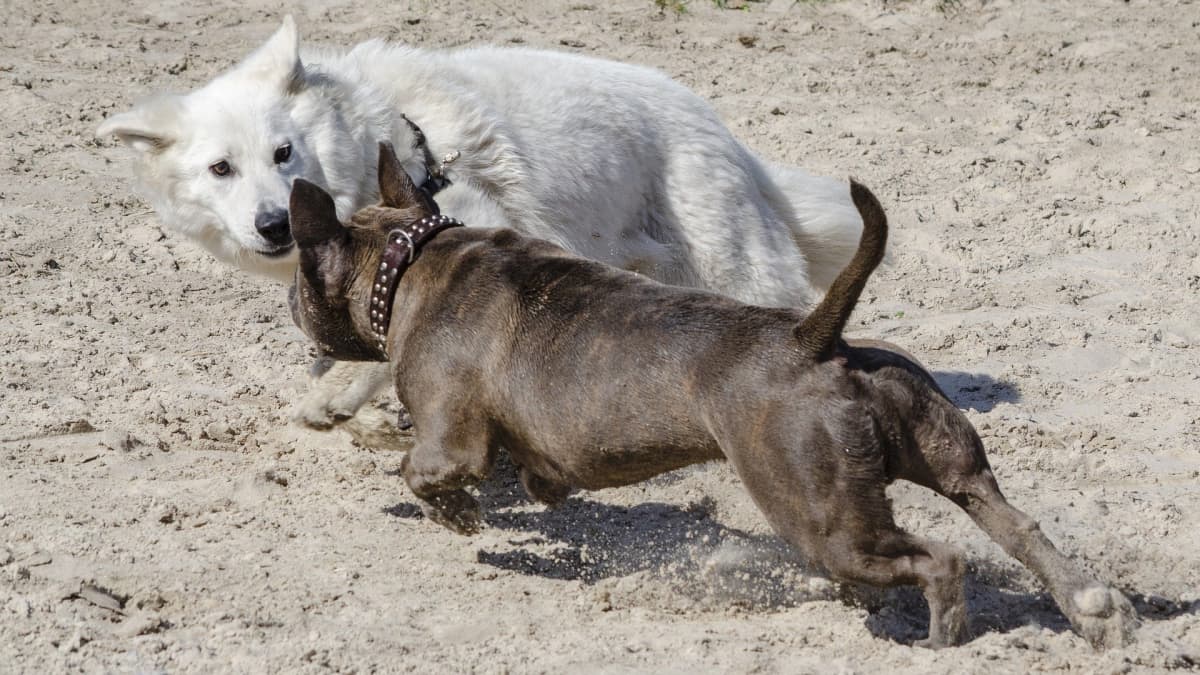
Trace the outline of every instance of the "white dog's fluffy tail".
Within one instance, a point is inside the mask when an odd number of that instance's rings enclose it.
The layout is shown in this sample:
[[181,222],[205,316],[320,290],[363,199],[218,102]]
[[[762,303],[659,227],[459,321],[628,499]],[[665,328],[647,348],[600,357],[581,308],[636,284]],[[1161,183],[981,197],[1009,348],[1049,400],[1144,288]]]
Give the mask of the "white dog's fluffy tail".
[[768,164],[768,172],[789,203],[794,216],[793,237],[808,262],[808,274],[812,285],[822,291],[827,290],[837,276],[849,262],[857,250],[862,229],[862,220],[851,198],[848,183],[837,179],[813,175],[799,168],[776,164]]

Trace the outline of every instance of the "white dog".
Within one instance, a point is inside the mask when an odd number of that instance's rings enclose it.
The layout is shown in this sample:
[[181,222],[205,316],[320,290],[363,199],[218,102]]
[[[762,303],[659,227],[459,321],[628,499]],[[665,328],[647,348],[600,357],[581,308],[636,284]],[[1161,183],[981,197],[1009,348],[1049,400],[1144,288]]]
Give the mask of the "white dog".
[[[299,51],[295,25],[289,16],[267,43],[203,87],[183,95],[160,95],[103,122],[97,135],[114,135],[135,151],[139,189],[168,227],[182,232],[228,263],[290,284],[298,260],[288,225],[287,205],[292,181],[301,177],[323,187],[334,197],[340,219],[377,200],[376,160],[379,140],[391,140],[410,174],[420,184],[429,168],[402,113],[419,125],[434,152],[461,154],[448,173],[452,183],[436,196],[443,211],[469,224],[510,227],[553,241],[577,253],[668,282],[710,289],[755,304],[803,307],[840,272],[856,248],[862,224],[845,183],[787,167],[766,165],[734,138],[707,103],[681,85],[651,69],[569,54],[528,49],[487,47],[435,52],[369,40],[347,52]],[[298,418],[320,429],[353,415],[387,378],[377,370],[337,366],[300,405]]]

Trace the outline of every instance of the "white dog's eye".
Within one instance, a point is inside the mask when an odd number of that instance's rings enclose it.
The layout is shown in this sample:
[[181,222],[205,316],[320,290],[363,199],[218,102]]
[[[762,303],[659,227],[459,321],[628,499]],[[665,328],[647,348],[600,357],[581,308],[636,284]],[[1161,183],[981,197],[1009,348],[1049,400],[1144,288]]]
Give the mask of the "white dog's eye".
[[231,173],[232,169],[231,165],[226,160],[221,160],[209,166],[210,172],[219,177],[223,177],[227,176]]
[[290,143],[286,143],[277,148],[274,153],[274,162],[277,164],[281,164],[286,162],[290,159],[292,147]]

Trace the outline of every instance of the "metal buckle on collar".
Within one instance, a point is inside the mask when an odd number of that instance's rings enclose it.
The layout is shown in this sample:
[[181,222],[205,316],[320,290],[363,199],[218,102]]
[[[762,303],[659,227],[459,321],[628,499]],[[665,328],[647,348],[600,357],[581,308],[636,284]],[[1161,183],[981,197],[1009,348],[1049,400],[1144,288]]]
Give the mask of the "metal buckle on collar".
[[403,228],[398,228],[389,232],[389,238],[395,235],[401,236],[406,240],[409,249],[408,254],[408,263],[411,264],[414,260],[416,247],[412,237]]

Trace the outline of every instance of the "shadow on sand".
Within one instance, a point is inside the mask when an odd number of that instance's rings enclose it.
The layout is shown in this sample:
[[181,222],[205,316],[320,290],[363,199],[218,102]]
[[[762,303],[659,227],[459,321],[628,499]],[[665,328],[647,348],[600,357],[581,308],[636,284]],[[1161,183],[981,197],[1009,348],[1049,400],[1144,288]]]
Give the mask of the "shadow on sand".
[[938,385],[960,409],[972,408],[984,413],[989,412],[999,403],[1016,403],[1022,399],[1018,386],[1014,383],[996,379],[984,373],[972,373],[956,371],[933,371],[932,375]]
[[[489,526],[504,533],[508,549],[478,551],[478,563],[521,574],[616,589],[614,602],[626,606],[663,603],[692,610],[739,608],[754,611],[774,611],[817,600],[835,600],[867,610],[866,628],[876,637],[907,644],[926,637],[929,611],[920,590],[910,587],[883,589],[845,584],[831,584],[822,571],[804,562],[796,551],[777,536],[753,534],[723,525],[713,518],[714,504],[706,498],[683,505],[651,502],[626,507],[593,500],[590,493],[576,494],[555,510],[531,503],[522,490],[513,465],[504,458],[490,480],[479,486],[479,497]],[[1018,572],[995,561],[972,559],[966,579],[968,608],[972,635],[1009,631],[1032,624],[1059,633],[1071,628],[1049,595],[1039,588],[1030,593]],[[1185,614],[1200,614],[1200,601],[1183,602],[1127,592],[1143,621],[1167,620]],[[415,501],[394,505],[384,511],[402,519],[423,518]],[[667,474],[655,480],[670,484],[680,478]]]

